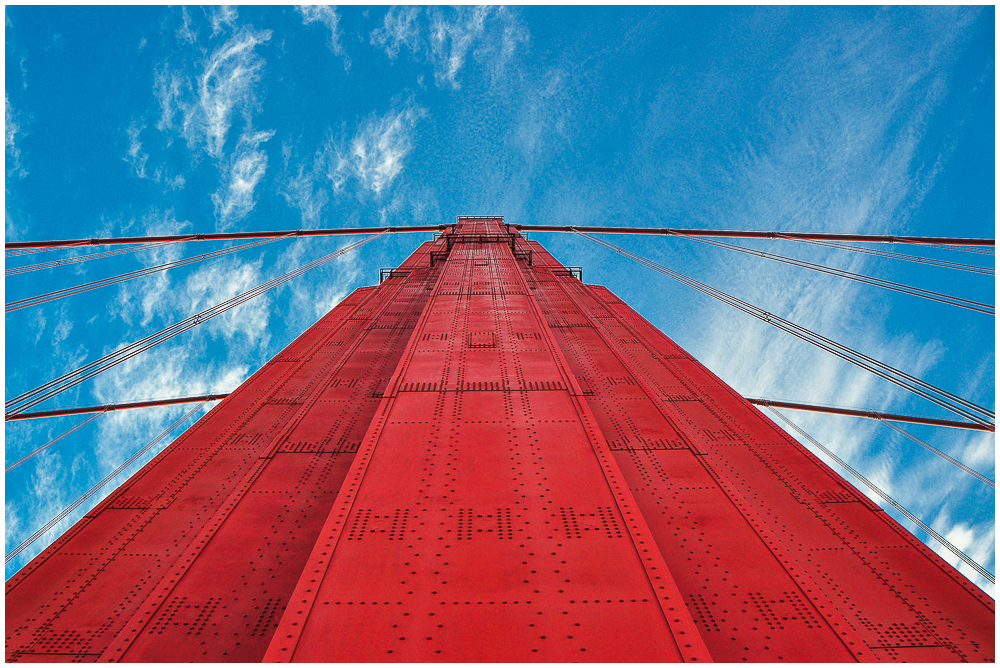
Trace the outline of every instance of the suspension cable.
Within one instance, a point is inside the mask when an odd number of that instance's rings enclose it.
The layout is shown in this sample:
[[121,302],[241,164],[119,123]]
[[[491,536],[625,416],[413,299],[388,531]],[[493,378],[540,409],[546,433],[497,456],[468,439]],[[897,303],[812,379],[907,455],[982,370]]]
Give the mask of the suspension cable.
[[995,271],[990,268],[923,257],[892,252],[880,249],[875,249],[833,242],[807,239],[789,239],[795,241],[871,255],[948,268],[975,273],[995,275]]
[[11,421],[95,413],[141,408],[165,406],[226,398],[229,393],[218,393],[195,396],[154,399],[136,402],[114,403],[94,406],[70,407],[45,411],[29,412],[6,418],[6,421]]
[[46,252],[77,246],[87,245],[87,242],[82,241],[76,244],[69,244],[61,246],[43,247],[34,247],[18,248],[9,250],[5,250],[5,258],[19,257],[19,256]]
[[816,346],[917,395],[929,400],[965,418],[986,426],[993,425],[994,413],[982,407],[826,337],[698,281],[578,230],[577,234],[704,293]]
[[204,406],[206,402],[202,402],[168,427],[149,443],[142,448],[91,488],[82,496],[75,501],[23,541],[5,557],[5,565],[61,521],[137,460],[169,435],[174,429],[182,424]]
[[885,280],[813,263],[723,242],[686,235],[677,235],[685,238],[702,243],[736,251],[746,254],[776,261],[828,274],[895,291],[987,314],[995,314],[995,308],[990,305]]
[[556,232],[576,232],[626,234],[655,235],[692,235],[708,237],[753,238],[769,239],[782,238],[805,239],[819,239],[837,241],[853,241],[883,243],[914,244],[937,244],[948,247],[957,246],[995,247],[995,239],[974,238],[903,236],[844,233],[788,232],[741,230],[656,228],[613,226],[561,225],[513,224],[509,226],[518,230]]
[[6,242],[5,249],[44,248],[89,245],[144,244],[178,240],[225,240],[269,238],[289,236],[298,237],[334,236],[342,235],[353,236],[365,234],[424,232],[437,232],[452,228],[454,224],[440,224],[436,225],[364,227],[348,228],[308,229],[210,233],[205,233],[182,235],[168,235],[117,237],[85,239]]
[[839,464],[867,487],[914,523],[943,546],[985,578],[992,584],[996,583],[993,575],[970,557],[901,505],[886,493],[850,466],[842,459],[772,407],[767,405],[767,409],[815,446]]
[[160,344],[307,272],[382,236],[384,232],[360,240],[265,283],[255,287],[141,339],[20,395],[5,403],[6,418],[22,413],[45,400],[77,385]]
[[[750,404],[766,406],[771,405],[777,408],[782,408],[831,414],[910,423],[969,430],[995,432],[995,426],[963,421],[946,420],[921,416],[886,413],[869,410],[824,405],[808,404],[769,399],[744,397]],[[44,416],[40,414],[22,414],[18,419],[33,415]]]
[[99,412],[71,428],[67,431],[57,436],[45,444],[41,446],[5,468],[5,474],[9,472],[23,463],[44,451],[59,441],[73,433],[92,421],[98,417],[103,413]]
[[952,245],[936,243],[920,242],[917,244],[920,245],[935,248],[939,248],[963,252],[995,256],[995,248],[980,248],[957,245]]
[[176,243],[181,243],[187,240],[177,240],[148,245],[139,245],[91,254],[83,255],[9,269],[5,271],[5,276],[9,276],[52,268],[65,265],[131,253],[141,250],[146,250]]
[[109,286],[155,273],[213,258],[262,245],[281,239],[288,238],[288,234],[284,237],[268,238],[218,250],[190,258],[185,258],[138,270],[112,277],[77,286],[66,288],[5,304],[5,312],[9,312],[70,296],[91,290]]
[[879,421],[905,437],[931,452],[941,458],[995,489],[995,481],[992,480],[945,453],[932,446],[915,436],[886,420],[880,419]]
[[[517,230],[560,232],[573,232],[578,229],[586,232],[599,233],[660,235],[689,234],[714,237],[819,239],[841,241],[858,241],[878,243],[919,244],[936,244],[948,247],[957,246],[994,247],[995,239],[971,238],[903,236],[863,234],[732,230],[656,228],[514,224],[508,226]],[[5,249],[43,248],[64,246],[147,243],[186,238],[197,240],[245,239],[283,236],[290,233],[297,237],[359,234],[421,232],[440,232],[454,224],[439,224],[418,226],[312,229],[215,233],[188,235],[171,235],[120,237],[66,240],[22,241],[5,243]]]

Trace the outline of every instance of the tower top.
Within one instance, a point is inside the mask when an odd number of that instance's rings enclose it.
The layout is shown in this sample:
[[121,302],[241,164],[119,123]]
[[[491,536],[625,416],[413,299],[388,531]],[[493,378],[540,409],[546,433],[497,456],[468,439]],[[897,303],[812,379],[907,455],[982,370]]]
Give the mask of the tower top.
[[457,218],[457,222],[461,223],[462,221],[477,220],[499,220],[502,224],[504,220],[504,216],[500,215],[458,215]]

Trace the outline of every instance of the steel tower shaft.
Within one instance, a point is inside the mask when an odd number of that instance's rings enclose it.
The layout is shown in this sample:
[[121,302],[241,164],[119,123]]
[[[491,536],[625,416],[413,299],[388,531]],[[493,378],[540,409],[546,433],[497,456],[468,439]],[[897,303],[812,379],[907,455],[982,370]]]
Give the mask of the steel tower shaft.
[[583,284],[535,242],[528,242],[496,217],[463,217],[435,241],[425,243],[378,287],[356,290],[7,583],[7,658],[11,660],[240,661],[758,661],[985,660],[994,658],[994,602],[607,289]]

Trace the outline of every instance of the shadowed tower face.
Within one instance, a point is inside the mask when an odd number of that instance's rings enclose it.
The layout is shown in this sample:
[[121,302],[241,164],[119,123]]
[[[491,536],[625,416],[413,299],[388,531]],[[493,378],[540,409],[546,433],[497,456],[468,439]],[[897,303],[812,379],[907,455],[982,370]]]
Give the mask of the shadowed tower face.
[[584,283],[535,242],[528,242],[496,217],[462,217],[438,239],[423,244],[379,286],[355,291],[6,584],[6,651],[8,660],[243,661],[715,661],[992,660],[994,653],[994,602],[610,292]]

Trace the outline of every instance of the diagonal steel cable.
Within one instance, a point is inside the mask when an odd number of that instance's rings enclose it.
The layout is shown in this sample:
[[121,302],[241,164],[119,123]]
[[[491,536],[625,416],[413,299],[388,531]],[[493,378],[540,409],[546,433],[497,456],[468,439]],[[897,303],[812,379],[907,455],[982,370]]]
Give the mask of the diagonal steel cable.
[[115,351],[7,401],[4,406],[7,417],[19,414],[42,402],[164,342],[301,275],[388,233],[382,232],[367,237],[224,301]]
[[913,522],[926,533],[985,578],[991,583],[995,585],[995,577],[982,566],[901,505],[877,486],[849,465],[842,459],[772,407],[767,405],[767,409],[813,445],[839,464],[872,491]]
[[[743,397],[750,403],[756,405],[770,405],[779,408],[855,417],[862,417],[867,419],[884,420],[967,430],[995,432],[995,425],[986,426],[971,422],[965,421],[946,420],[932,417],[881,412],[869,409],[863,409],[832,405],[807,404],[774,399]],[[44,416],[65,414],[58,410],[50,412],[43,412],[18,416],[18,419],[27,419],[32,415]]]
[[994,481],[961,462],[952,457],[888,421],[880,417],[879,421],[924,448],[941,458],[995,489],[995,481]]
[[784,256],[761,251],[723,242],[687,235],[675,235],[702,243],[740,252],[745,254],[796,266],[899,292],[991,315],[996,314],[993,305],[986,304],[889,281]]
[[136,252],[136,251],[156,248],[177,243],[182,243],[188,240],[177,240],[148,245],[139,245],[91,254],[83,255],[46,262],[5,270],[5,276],[14,275],[76,263]]
[[112,480],[143,455],[169,435],[174,429],[183,423],[208,402],[202,402],[168,427],[155,438],[100,481],[75,501],[23,541],[5,557],[5,564],[9,562],[16,557],[39,538],[50,530]]
[[155,273],[190,264],[266,244],[275,241],[288,238],[287,236],[254,241],[189,258],[183,258],[173,261],[81,285],[63,289],[12,302],[5,305],[5,312],[9,312],[81,293],[87,291],[116,284]]
[[926,242],[913,242],[915,245],[952,250],[971,253],[995,256],[995,248],[990,248],[941,244]]
[[756,306],[614,245],[577,230],[577,234],[658,272],[668,276],[816,346],[917,395],[927,399],[963,417],[985,426],[993,425],[994,413],[980,406],[828,338],[766,311]]
[[15,462],[5,468],[5,474],[44,451],[59,441],[73,433],[100,416],[104,412],[99,412],[69,429]]
[[882,250],[834,242],[808,239],[796,239],[778,234],[778,238],[783,238],[793,241],[839,249],[865,254],[935,266],[982,274],[995,275],[994,269],[987,267],[958,263],[942,260],[898,253]]

